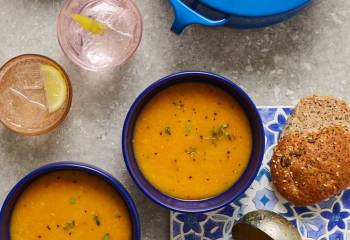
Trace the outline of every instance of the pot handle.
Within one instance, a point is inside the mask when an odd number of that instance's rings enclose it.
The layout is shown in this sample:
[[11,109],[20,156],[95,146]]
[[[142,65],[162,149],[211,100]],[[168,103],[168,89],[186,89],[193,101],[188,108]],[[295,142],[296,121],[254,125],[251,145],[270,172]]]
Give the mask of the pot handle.
[[225,18],[221,20],[211,20],[195,11],[185,4],[180,0],[170,0],[170,2],[174,9],[175,15],[175,19],[173,24],[171,28],[171,30],[177,34],[180,34],[183,30],[186,27],[191,24],[198,24],[206,26],[221,26],[225,24],[225,23],[229,20]]

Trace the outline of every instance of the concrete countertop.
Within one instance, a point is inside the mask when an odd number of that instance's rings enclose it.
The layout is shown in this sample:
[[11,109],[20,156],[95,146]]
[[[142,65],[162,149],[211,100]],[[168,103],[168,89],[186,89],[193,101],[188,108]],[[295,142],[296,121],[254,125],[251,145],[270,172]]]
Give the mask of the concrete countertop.
[[339,96],[350,102],[350,0],[315,0],[312,6],[288,22],[269,28],[245,31],[221,28],[212,29],[196,26],[188,27],[179,37],[169,31],[173,18],[173,12],[167,0],[136,0],[144,18],[144,36],[139,49],[130,62],[112,74],[94,74],[79,70],[62,53],[56,38],[56,17],[63,2],[59,0],[0,0],[0,66],[10,58],[23,53],[37,53],[49,56],[62,64],[71,78],[74,95],[72,107],[67,119],[62,126],[45,136],[30,138],[20,137],[0,126],[0,202],[2,202],[10,189],[24,174],[46,163],[65,160],[80,161],[96,165],[108,171],[121,181],[131,193],[138,207],[142,224],[142,239],[148,240],[169,239],[169,212],[150,201],[139,191],[128,174],[123,161],[121,149],[121,134],[124,118],[129,107],[137,95],[147,86],[157,79],[174,72],[188,70],[205,70],[221,74],[240,84],[250,95],[257,105],[292,105],[303,95],[318,94]]

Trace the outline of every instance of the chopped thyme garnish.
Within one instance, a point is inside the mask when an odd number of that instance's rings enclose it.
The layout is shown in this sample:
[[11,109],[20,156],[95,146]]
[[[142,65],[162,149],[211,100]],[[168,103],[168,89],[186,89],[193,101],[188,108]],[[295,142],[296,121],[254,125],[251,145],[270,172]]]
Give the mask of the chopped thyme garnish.
[[77,199],[73,197],[69,199],[69,203],[72,205],[75,205],[77,201]]
[[217,138],[221,136],[220,128],[213,128],[211,131],[211,137],[216,139]]
[[197,149],[196,148],[191,146],[192,147],[187,148],[185,151],[186,153],[192,157],[196,154],[197,154]]
[[228,124],[224,124],[219,127],[215,128],[212,129],[211,134],[211,138],[208,138],[213,142],[211,143],[216,144],[219,139],[223,137],[225,137],[230,141],[232,141],[233,138],[231,133],[228,130],[229,126]]
[[184,130],[186,136],[190,134],[189,133],[192,131],[192,127],[190,126],[186,126]]
[[96,215],[94,215],[94,220],[97,226],[100,226],[101,224],[101,222],[98,216]]
[[232,141],[232,137],[231,133],[227,133],[227,131],[225,134],[228,140],[231,141]]
[[70,230],[75,228],[73,227],[77,226],[75,224],[75,220],[70,221],[72,222],[68,222],[64,225],[63,229],[66,230]]
[[104,234],[104,235],[102,240],[109,240],[110,239],[110,235],[111,234],[108,233]]
[[169,127],[165,127],[164,132],[169,135],[171,135],[171,128]]

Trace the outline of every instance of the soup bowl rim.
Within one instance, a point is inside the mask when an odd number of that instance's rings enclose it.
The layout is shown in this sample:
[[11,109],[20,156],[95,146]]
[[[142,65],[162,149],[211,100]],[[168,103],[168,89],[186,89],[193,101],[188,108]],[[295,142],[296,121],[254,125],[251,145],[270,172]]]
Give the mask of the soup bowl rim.
[[[192,213],[196,213],[212,211],[220,208],[238,199],[246,190],[251,184],[255,178],[261,166],[264,154],[265,146],[265,140],[264,129],[262,121],[258,111],[255,105],[248,95],[236,84],[230,80],[220,75],[208,72],[200,71],[187,71],[172,74],[162,78],[145,88],[137,97],[131,106],[128,112],[124,122],[122,137],[122,147],[125,164],[132,178],[141,191],[149,198],[161,206],[177,212]],[[144,106],[154,95],[168,87],[179,83],[175,79],[192,77],[190,76],[212,78],[212,85],[224,84],[230,88],[230,91],[236,92],[240,98],[248,103],[250,113],[254,115],[256,127],[252,131],[252,135],[257,134],[259,139],[253,141],[253,146],[252,152],[258,152],[257,157],[249,159],[248,168],[252,162],[255,161],[255,166],[251,173],[244,182],[240,182],[246,173],[247,169],[242,175],[233,185],[230,189],[211,198],[199,200],[192,200],[178,199],[165,194],[158,190],[143,176],[142,172],[138,167],[134,154],[132,143],[132,136],[128,133],[133,131],[136,121],[141,110],[137,110],[140,104]],[[228,196],[227,193],[238,183],[240,183],[240,189],[236,190],[236,194]],[[249,115],[248,119],[251,125],[253,120]],[[200,80],[196,80],[188,82],[203,82]],[[150,98],[145,102],[143,102],[145,98]],[[220,202],[214,200],[222,198]],[[259,141],[259,145],[254,144]],[[132,165],[137,165],[137,170],[134,166]],[[160,87],[160,90],[154,90]],[[155,91],[154,94],[150,92]],[[152,189],[152,192],[148,189]]]
[[[44,175],[50,173],[63,170],[68,170],[79,171],[89,173],[94,175],[103,180],[107,183],[111,185],[116,192],[120,195],[128,209],[129,215],[131,219],[133,229],[132,232],[133,238],[131,239],[137,240],[141,239],[141,230],[139,217],[137,209],[135,204],[131,196],[124,186],[115,178],[111,174],[104,170],[93,165],[85,163],[70,161],[63,161],[59,162],[56,162],[44,165],[28,173],[17,182],[12,188],[5,199],[0,211],[0,238],[5,234],[6,236],[6,240],[10,240],[10,234],[11,216],[18,200],[21,195],[30,185],[34,181]],[[7,211],[10,211],[9,217],[5,216]],[[8,233],[4,233],[5,230]]]

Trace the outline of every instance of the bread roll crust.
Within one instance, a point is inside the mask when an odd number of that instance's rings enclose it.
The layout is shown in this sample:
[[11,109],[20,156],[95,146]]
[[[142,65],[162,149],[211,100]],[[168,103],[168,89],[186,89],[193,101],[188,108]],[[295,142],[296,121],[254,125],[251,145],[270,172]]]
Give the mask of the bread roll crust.
[[278,145],[276,146],[274,154],[271,160],[271,171],[273,182],[279,192],[288,200],[298,206],[303,206],[317,203],[330,197],[340,192],[349,186],[350,180],[350,132],[344,128],[337,126],[329,126],[321,129],[315,132],[300,132],[296,131],[283,135]]

